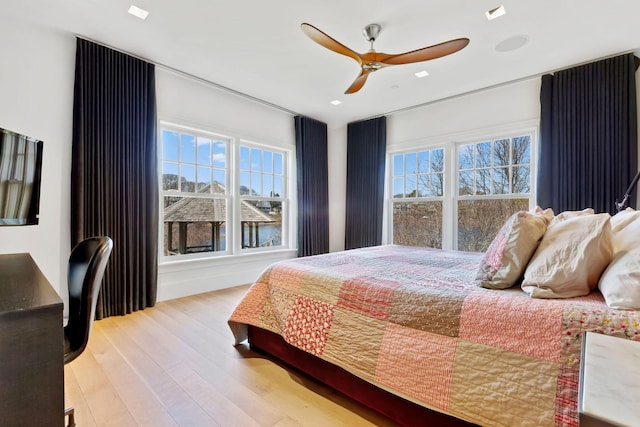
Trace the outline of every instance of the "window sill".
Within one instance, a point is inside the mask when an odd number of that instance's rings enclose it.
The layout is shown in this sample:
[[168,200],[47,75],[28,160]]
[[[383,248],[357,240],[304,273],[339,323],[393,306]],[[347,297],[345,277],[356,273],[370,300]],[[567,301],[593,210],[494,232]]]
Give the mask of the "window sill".
[[202,268],[209,268],[213,266],[227,266],[255,261],[278,261],[284,259],[297,257],[297,249],[278,249],[280,250],[261,251],[236,254],[173,260],[166,258],[158,263],[159,272],[191,270]]

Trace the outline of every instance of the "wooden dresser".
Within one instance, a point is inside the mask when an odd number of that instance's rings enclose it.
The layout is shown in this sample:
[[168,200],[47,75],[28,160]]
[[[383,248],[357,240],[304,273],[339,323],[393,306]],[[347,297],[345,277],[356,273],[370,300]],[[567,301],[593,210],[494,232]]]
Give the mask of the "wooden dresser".
[[29,254],[0,255],[0,426],[64,426],[63,302],[39,269]]

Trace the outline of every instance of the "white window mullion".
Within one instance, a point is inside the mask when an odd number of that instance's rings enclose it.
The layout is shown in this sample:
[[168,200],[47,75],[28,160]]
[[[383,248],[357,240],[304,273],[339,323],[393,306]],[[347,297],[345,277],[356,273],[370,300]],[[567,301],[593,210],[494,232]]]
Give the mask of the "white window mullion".
[[[238,238],[238,251],[261,251],[279,248],[295,247],[290,244],[288,224],[289,217],[290,197],[288,193],[290,191],[289,174],[291,156],[289,150],[277,149],[267,146],[246,141],[240,139],[236,152],[238,156],[238,170],[241,164],[246,164],[250,173],[249,194],[238,194],[238,225],[236,229],[240,234]],[[255,220],[245,232],[245,237],[253,247],[243,247],[244,240],[242,234],[242,208],[248,209],[246,205],[250,205],[250,215],[254,217],[258,215],[265,218]],[[276,158],[280,159],[281,170],[276,172]],[[267,230],[274,235],[271,241],[267,239]],[[267,154],[271,160],[265,168],[265,158]],[[260,181],[260,188],[254,188],[258,177]],[[261,157],[253,157],[258,150]],[[279,185],[276,186],[275,177],[279,178]],[[279,210],[275,210],[274,203],[280,206]],[[266,211],[266,201],[271,208]],[[240,183],[236,187],[239,193]],[[257,168],[253,166],[260,164]],[[255,239],[255,243],[251,238]]]
[[444,152],[445,162],[443,166],[444,169],[443,174],[444,182],[443,186],[442,209],[442,249],[452,249],[451,242],[452,236],[454,232],[453,227],[452,195],[455,194],[455,177],[452,176],[452,173],[455,169],[455,155],[454,151],[450,145],[445,145]]
[[288,200],[283,203],[283,208],[282,219],[284,224],[282,228],[282,234],[283,244],[290,248],[297,248],[297,219],[297,210],[291,209],[297,205],[297,188],[294,182],[294,177],[296,176],[295,165],[295,153],[289,152],[285,154],[283,169],[286,177],[283,180],[283,188]]
[[[233,166],[231,169],[233,178],[232,194],[231,201],[233,205],[230,228],[232,229],[233,237],[233,254],[239,254],[243,244],[242,239],[241,207],[240,184],[240,141],[235,137],[232,142],[233,148],[232,153],[233,153],[231,161]],[[249,188],[251,188],[251,182],[249,182]],[[251,176],[249,173],[249,180],[251,180]]]

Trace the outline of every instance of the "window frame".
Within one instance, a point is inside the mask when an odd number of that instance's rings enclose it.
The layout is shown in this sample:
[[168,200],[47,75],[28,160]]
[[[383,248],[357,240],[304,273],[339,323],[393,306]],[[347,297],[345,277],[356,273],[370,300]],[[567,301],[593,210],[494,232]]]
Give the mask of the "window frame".
[[[291,152],[283,148],[268,145],[246,139],[239,139],[234,149],[238,167],[234,170],[235,180],[238,184],[233,188],[237,190],[237,196],[234,201],[234,217],[235,223],[239,225],[234,229],[239,233],[238,238],[234,240],[234,249],[236,253],[252,253],[266,251],[271,251],[281,249],[289,249],[289,233],[290,207],[291,199],[289,186],[290,172]],[[282,189],[283,195],[279,197],[272,197],[245,195],[240,194],[240,174],[242,171],[240,167],[240,151],[243,146],[251,148],[256,148],[265,151],[282,154]],[[239,227],[242,227],[241,218],[241,204],[243,200],[252,201],[258,201],[265,200],[281,202],[282,209],[281,220],[281,240],[282,244],[278,246],[271,246],[247,248],[243,248],[242,233]],[[265,182],[261,178],[261,186]],[[264,176],[264,171],[260,173]],[[252,169],[250,173],[254,173]]]
[[[441,236],[442,248],[445,249],[447,233],[445,231],[449,229],[450,207],[450,203],[447,203],[447,195],[449,190],[448,173],[450,166],[447,161],[450,149],[446,144],[439,143],[439,144],[422,145],[400,150],[392,151],[387,151],[387,164],[391,165],[389,172],[389,178],[386,180],[388,189],[387,206],[387,238],[384,240],[393,243],[394,230],[393,223],[394,203],[400,203],[441,202],[443,214]],[[405,161],[403,165],[404,170],[403,177],[407,177],[406,170],[406,154],[415,153],[417,154],[422,151],[429,151],[431,161],[431,152],[440,149],[444,151],[443,172],[443,181],[442,196],[426,196],[406,197],[406,183],[403,183],[403,193],[404,197],[398,198],[394,197],[394,181],[396,177],[394,173],[394,157],[401,154],[405,156]]]
[[[160,264],[193,260],[222,258],[254,253],[270,253],[295,249],[294,242],[290,239],[293,215],[291,211],[295,208],[295,201],[290,191],[293,167],[291,163],[293,158],[292,150],[278,145],[258,142],[244,138],[240,135],[232,133],[209,130],[164,120],[158,120],[158,138],[159,222],[159,231],[158,260]],[[241,209],[239,153],[241,145],[246,145],[283,154],[283,196],[277,199],[283,203],[281,245],[257,248],[242,248],[241,235]],[[223,139],[227,142],[226,151],[226,165],[225,172],[226,186],[225,193],[210,193],[202,194],[163,189],[163,130],[198,136],[207,137],[214,140],[218,138]],[[164,230],[164,196],[197,197],[220,199],[226,200],[225,251],[209,251],[170,255],[165,255],[164,250],[165,245]]]
[[[453,250],[458,250],[458,200],[522,199],[529,198],[529,210],[535,206],[536,194],[538,143],[538,127],[531,122],[527,122],[494,130],[488,129],[474,130],[464,133],[426,140],[409,145],[397,144],[390,147],[387,152],[387,169],[385,206],[386,220],[384,242],[393,244],[393,202],[413,202],[442,200],[442,210],[443,214],[442,223],[442,249]],[[492,141],[530,135],[530,193],[495,194],[487,195],[458,195],[459,180],[458,157],[460,146],[481,142]],[[396,155],[435,149],[444,148],[445,155],[444,168],[444,182],[443,197],[425,197],[393,198],[393,186],[394,172],[393,157]]]

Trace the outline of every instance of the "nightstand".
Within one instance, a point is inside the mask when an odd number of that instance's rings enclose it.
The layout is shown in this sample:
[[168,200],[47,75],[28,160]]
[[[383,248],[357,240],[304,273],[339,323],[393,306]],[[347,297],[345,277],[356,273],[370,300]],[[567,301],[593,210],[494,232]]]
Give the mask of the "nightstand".
[[640,342],[590,332],[586,332],[583,337],[582,352],[580,369],[579,398],[578,406],[580,427],[602,426],[640,426],[640,367]]

